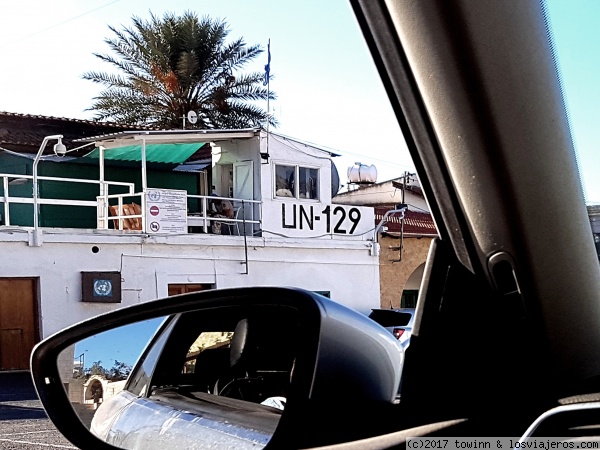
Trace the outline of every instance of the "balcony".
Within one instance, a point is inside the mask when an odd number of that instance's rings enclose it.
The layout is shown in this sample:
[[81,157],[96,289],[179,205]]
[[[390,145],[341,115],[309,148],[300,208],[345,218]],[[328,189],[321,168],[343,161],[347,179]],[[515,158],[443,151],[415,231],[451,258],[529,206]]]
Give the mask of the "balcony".
[[[23,175],[0,173],[2,213],[0,225],[7,227],[20,227],[40,229],[44,215],[44,208],[51,209],[52,223],[60,225],[60,217],[64,217],[64,227],[89,229],[84,218],[90,215],[89,210],[95,211],[96,229],[132,233],[159,233],[174,234],[199,233],[233,235],[259,235],[261,228],[261,201],[235,198],[189,194],[184,190],[171,190],[147,188],[144,192],[135,192],[135,183],[46,176],[37,176],[39,191],[37,196],[30,191],[34,180],[33,175]],[[44,196],[44,184],[63,187],[48,192],[84,192],[94,185],[101,194],[93,198],[63,198],[66,196]],[[153,201],[153,193],[162,193],[163,202]],[[164,192],[172,194],[165,202]],[[11,216],[16,213],[18,220],[12,221]],[[116,189],[125,192],[108,194]],[[82,220],[78,221],[73,214],[81,216]],[[224,203],[228,208],[221,208]],[[161,208],[165,210],[161,216]]]

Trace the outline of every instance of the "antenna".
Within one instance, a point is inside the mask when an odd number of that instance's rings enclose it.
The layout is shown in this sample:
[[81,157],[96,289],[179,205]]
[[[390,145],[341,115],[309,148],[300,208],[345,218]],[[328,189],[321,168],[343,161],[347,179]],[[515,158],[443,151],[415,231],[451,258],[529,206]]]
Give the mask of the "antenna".
[[198,118],[197,114],[194,110],[190,110],[187,114],[187,118],[188,120],[191,124],[195,124],[196,123]]
[[[198,115],[197,114],[194,110],[190,110],[187,114],[187,119],[191,124],[195,124],[196,123],[198,119]],[[186,120],[186,116],[185,115],[181,117],[183,120],[183,129],[185,129]]]

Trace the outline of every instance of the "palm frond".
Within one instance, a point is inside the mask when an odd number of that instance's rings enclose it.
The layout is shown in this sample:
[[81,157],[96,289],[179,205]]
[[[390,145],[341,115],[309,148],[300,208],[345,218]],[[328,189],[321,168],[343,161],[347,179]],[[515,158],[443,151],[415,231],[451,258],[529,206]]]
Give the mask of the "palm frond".
[[230,31],[226,21],[205,16],[200,18],[193,12],[187,11],[179,16],[169,13],[159,17],[151,13],[148,20],[132,16],[132,26],[119,29],[108,27],[114,36],[105,40],[112,54],[94,54],[98,58],[117,69],[117,74],[91,71],[83,74],[83,78],[102,85],[107,89],[93,99],[93,105],[88,109],[96,112],[97,118],[118,120],[135,124],[149,124],[168,127],[179,127],[182,114],[193,108],[201,116],[197,127],[216,128],[241,128],[260,125],[264,123],[277,124],[254,102],[277,98],[275,94],[266,90],[262,84],[264,75],[260,73],[244,73],[242,69],[264,51],[258,45],[248,46],[242,37],[226,43]]

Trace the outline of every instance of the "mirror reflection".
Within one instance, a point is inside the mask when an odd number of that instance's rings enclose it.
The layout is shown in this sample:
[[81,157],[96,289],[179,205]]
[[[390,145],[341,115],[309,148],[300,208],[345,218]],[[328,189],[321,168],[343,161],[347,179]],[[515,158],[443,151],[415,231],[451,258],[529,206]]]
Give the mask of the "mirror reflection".
[[259,448],[267,444],[274,432],[286,404],[296,357],[298,314],[293,308],[279,306],[254,306],[250,308],[222,308],[184,313],[137,323],[114,329],[83,340],[63,351],[59,359],[63,384],[70,401],[81,420],[95,435],[112,444],[125,449],[143,448],[150,449],[176,445],[187,448]]
[[102,403],[106,400],[122,391],[128,377],[142,352],[165,318],[161,317],[147,321],[131,324],[89,337],[64,350],[59,357],[58,365],[63,385],[71,403],[84,424],[89,428],[95,412]]

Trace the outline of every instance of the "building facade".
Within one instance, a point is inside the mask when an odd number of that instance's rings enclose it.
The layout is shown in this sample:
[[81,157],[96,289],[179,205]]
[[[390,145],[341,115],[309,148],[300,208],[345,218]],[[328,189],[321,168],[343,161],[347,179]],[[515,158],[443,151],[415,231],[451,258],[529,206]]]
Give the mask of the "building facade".
[[66,155],[25,154],[0,147],[0,208],[3,220],[0,226],[0,301],[2,309],[0,344],[0,366],[1,370],[27,368],[29,353],[35,342],[69,325],[104,312],[174,294],[206,289],[263,285],[295,286],[319,292],[364,313],[379,305],[379,260],[372,256],[374,208],[331,203],[338,184],[332,153],[292,139],[256,129],[242,130],[116,132],[71,143],[75,146],[91,143],[88,153],[71,159]]
[[[348,204],[370,206],[375,208],[375,226],[380,226],[381,233],[377,237],[379,246],[380,308],[415,307],[426,261],[431,242],[438,234],[416,176],[407,174],[403,177],[374,184],[359,185],[335,197],[333,201]],[[406,206],[403,214],[394,214],[386,217],[386,212],[397,209]]]

